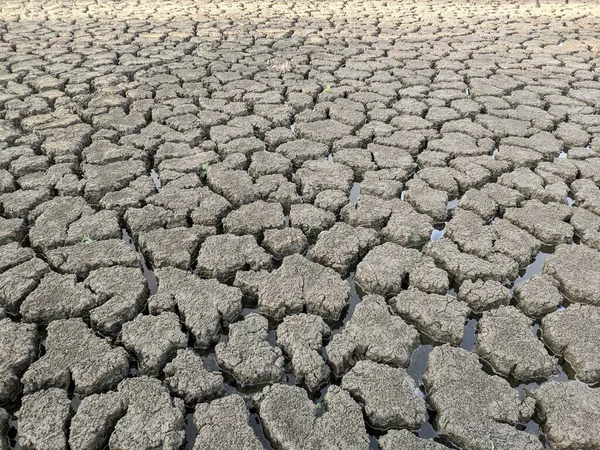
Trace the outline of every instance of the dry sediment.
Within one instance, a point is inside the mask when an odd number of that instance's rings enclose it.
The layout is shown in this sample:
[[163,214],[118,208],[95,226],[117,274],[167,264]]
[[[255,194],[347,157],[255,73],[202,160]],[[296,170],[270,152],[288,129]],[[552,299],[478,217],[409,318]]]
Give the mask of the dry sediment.
[[441,448],[586,450],[598,448],[600,273],[600,27],[598,6],[587,1],[471,1],[430,0],[405,2],[244,0],[240,1],[77,0],[49,1],[5,0],[0,7],[0,448],[187,449]]

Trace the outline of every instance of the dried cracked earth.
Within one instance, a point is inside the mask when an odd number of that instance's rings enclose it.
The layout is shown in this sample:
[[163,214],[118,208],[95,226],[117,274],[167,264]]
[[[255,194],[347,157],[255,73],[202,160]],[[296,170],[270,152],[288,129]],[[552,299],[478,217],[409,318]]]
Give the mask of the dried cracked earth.
[[395,1],[78,1],[71,3],[6,0],[0,6],[0,449],[220,450],[257,449],[600,450],[600,111],[600,8],[596,2]]

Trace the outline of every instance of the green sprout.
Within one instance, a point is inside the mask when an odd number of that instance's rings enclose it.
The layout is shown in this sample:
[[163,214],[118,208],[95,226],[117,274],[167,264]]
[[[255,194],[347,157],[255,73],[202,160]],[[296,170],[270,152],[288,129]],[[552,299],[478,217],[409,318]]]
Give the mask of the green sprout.
[[316,412],[318,416],[320,416],[324,413],[324,409],[323,405],[319,402],[317,402],[316,405]]
[[317,234],[321,232],[322,230],[323,229],[319,226],[311,226],[313,225],[309,226],[306,232],[307,235]]
[[326,85],[323,91],[324,93],[328,94],[333,92],[333,90],[331,86],[330,85]]
[[202,182],[204,182],[206,179],[209,168],[209,163],[204,163],[206,164],[203,164],[200,170],[198,175]]
[[82,237],[81,242],[83,244],[90,244],[94,242],[96,242],[96,240],[92,238],[88,235],[87,234]]

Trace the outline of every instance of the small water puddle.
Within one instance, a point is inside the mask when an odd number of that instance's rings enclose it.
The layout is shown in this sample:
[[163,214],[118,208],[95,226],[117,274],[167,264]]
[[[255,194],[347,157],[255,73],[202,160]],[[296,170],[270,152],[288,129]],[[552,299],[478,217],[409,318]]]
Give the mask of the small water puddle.
[[263,449],[272,450],[274,449],[266,436],[259,416],[257,412],[251,412],[249,421],[251,426],[255,433],[258,439],[261,443],[263,445]]
[[193,413],[187,413],[185,420],[185,432],[186,446],[186,450],[193,450],[194,445],[197,437],[198,431],[193,419]]
[[426,370],[427,365],[430,354],[434,347],[431,345],[421,345],[412,353],[411,360],[409,366],[406,371],[408,375],[412,377],[416,385],[420,386],[422,378]]
[[464,330],[464,334],[463,339],[459,347],[470,352],[474,352],[477,342],[477,329],[478,321],[475,319],[467,319]]
[[342,311],[341,319],[339,319],[333,323],[330,323],[331,333],[327,341],[330,341],[333,337],[335,335],[340,333],[351,318],[356,307],[360,303],[361,299],[356,286],[354,279],[354,272],[350,272],[346,280],[350,287],[349,301],[346,307]]
[[81,402],[81,399],[79,395],[79,394],[74,393],[76,394],[73,394],[73,398],[71,400],[70,406],[73,412],[75,413],[77,412]]
[[431,234],[430,239],[432,241],[437,241],[443,237],[445,233],[446,229],[446,222],[444,222],[444,226],[440,229],[434,228]]
[[369,438],[369,450],[379,450],[379,444],[378,439],[376,436],[370,435]]
[[513,285],[510,290],[514,294],[514,290],[517,286],[533,277],[535,275],[541,273],[546,259],[550,254],[545,252],[540,251],[536,256],[533,262],[526,267],[525,273],[514,281]]
[[355,207],[360,194],[360,188],[361,186],[359,182],[354,182],[350,191],[349,198],[349,203]]
[[432,411],[426,410],[426,420],[418,431],[418,436],[423,439],[430,439],[432,440],[437,437],[438,432],[434,427],[433,423],[435,419],[434,415]]
[[160,178],[157,172],[153,169],[151,171],[151,177],[153,181],[157,191],[160,193],[162,187]]
[[125,228],[122,228],[122,238],[124,243],[133,250],[137,252],[140,258],[140,262],[141,268],[149,290],[151,295],[155,294],[158,289],[158,284],[157,279],[154,273],[148,266],[142,252],[138,251],[135,246],[133,240]]

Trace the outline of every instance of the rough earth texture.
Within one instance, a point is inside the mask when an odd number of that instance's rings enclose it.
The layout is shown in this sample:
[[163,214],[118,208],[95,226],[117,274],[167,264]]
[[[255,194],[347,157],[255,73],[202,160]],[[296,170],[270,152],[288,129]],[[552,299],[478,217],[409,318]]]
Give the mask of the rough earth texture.
[[595,2],[576,0],[378,1],[176,0],[5,0],[0,2],[0,449],[152,449],[259,448],[288,449],[447,448],[513,450],[598,449],[600,253],[600,23]]

